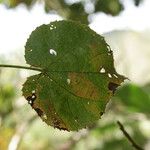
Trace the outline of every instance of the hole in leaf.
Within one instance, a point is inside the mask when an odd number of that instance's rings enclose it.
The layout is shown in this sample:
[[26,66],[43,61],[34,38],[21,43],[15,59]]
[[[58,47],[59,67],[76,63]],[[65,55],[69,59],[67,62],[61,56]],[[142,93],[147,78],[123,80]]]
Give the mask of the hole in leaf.
[[112,75],[116,78],[117,78],[119,77],[115,74]]
[[101,68],[100,73],[105,73],[106,72],[104,68]]
[[109,72],[108,74],[108,77],[111,78],[112,78],[112,76]]
[[28,102],[31,106],[33,105],[35,98],[36,100],[36,96],[33,92],[32,96],[29,96],[26,98]]
[[51,55],[55,55],[56,57],[57,53],[55,50],[51,49],[50,48],[49,52]]
[[32,99],[36,98],[35,97],[35,95],[32,95]]

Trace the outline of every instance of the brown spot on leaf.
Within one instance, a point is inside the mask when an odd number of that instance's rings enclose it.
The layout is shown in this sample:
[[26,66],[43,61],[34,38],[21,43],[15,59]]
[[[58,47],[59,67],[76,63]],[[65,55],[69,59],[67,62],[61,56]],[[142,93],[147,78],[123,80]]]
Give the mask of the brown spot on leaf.
[[34,102],[37,97],[36,96],[34,92],[32,95],[33,96],[28,96],[26,99],[31,106],[33,106]]
[[68,76],[71,81],[70,85],[72,89],[75,94],[75,95],[85,98],[89,99],[98,100],[100,95],[99,96],[99,92],[97,88],[84,74],[80,73],[69,73],[69,75]]
[[119,85],[120,84],[112,83],[114,82],[109,82],[108,87],[108,89],[112,91],[113,93],[114,94],[116,90]]
[[34,109],[40,117],[43,116],[43,111],[42,110],[38,108],[34,108]]
[[100,116],[102,116],[104,113],[105,112],[100,112]]

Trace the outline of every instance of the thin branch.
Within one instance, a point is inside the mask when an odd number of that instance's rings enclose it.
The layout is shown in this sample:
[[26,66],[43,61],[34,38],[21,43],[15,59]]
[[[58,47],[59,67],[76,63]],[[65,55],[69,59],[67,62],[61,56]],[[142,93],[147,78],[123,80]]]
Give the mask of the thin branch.
[[26,69],[31,70],[38,71],[42,72],[43,70],[44,69],[33,67],[22,66],[16,65],[12,65],[0,64],[0,68],[1,67],[7,68],[5,67],[9,68],[13,68],[22,69]]
[[136,150],[145,150],[139,146],[131,137],[127,132],[124,127],[120,121],[117,121],[118,126],[119,124],[120,129],[128,140]]
[[24,135],[29,127],[31,127],[28,125],[31,125],[33,121],[38,117],[34,116],[28,120],[24,122],[20,125],[17,127],[16,132],[11,139],[9,145],[8,146],[8,150],[18,150],[19,148],[19,146],[24,136]]

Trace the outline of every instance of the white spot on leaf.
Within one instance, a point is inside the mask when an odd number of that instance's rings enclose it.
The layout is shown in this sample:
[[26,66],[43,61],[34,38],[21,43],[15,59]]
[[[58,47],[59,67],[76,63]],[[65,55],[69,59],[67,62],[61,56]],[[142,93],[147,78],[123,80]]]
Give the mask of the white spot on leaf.
[[32,100],[28,100],[30,101],[27,103],[32,104]]
[[109,72],[108,74],[108,77],[111,78],[112,78],[112,76]]
[[105,73],[106,72],[104,68],[101,68],[100,73]]
[[32,90],[33,95],[35,92],[35,90]]
[[88,106],[90,104],[88,101]]
[[115,74],[112,75],[116,78],[117,78],[119,77]]
[[47,118],[46,114],[43,114],[41,117],[46,120],[47,120]]
[[71,80],[69,79],[67,79],[67,83],[70,84]]
[[55,27],[52,23],[50,26],[50,30],[56,29],[56,25]]
[[111,49],[109,45],[107,45],[108,51],[111,52]]
[[35,95],[32,95],[33,100],[35,97]]
[[52,55],[55,55],[56,57],[57,53],[54,49],[49,49],[49,53]]

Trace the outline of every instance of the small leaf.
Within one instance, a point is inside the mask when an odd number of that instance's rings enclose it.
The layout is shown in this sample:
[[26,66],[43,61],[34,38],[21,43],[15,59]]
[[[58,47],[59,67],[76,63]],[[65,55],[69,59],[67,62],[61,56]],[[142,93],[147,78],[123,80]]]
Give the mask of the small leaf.
[[95,6],[95,12],[101,11],[107,14],[109,14],[113,16],[116,16],[117,15],[124,9],[123,6],[119,0],[110,0],[112,1],[108,0],[97,0]]
[[103,37],[97,34],[85,25],[70,21],[57,21],[49,24],[40,26],[34,31],[33,31],[28,40],[25,47],[25,58],[28,64],[35,67],[41,68],[44,70],[39,74],[29,77],[23,86],[23,94],[28,102],[41,118],[48,124],[57,128],[70,131],[71,130],[78,130],[88,126],[98,120],[103,112],[105,111],[105,107],[107,103],[112,96],[115,90],[125,78],[117,73],[114,68],[112,51],[105,41]]

